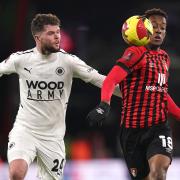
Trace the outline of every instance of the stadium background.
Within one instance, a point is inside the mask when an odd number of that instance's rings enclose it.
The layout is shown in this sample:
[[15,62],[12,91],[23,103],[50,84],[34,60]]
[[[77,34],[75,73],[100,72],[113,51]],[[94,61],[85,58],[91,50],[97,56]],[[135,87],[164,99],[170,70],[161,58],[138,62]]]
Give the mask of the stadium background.
[[[121,2],[116,0],[106,1],[88,0],[86,1],[80,0],[0,0],[0,32],[1,36],[0,43],[0,53],[1,61],[9,56],[12,52],[25,50],[34,47],[34,42],[31,35],[30,28],[30,22],[36,13],[55,13],[61,19],[63,35],[62,40],[62,47],[67,51],[78,56],[87,63],[96,69],[101,73],[106,74],[111,68],[117,59],[122,55],[123,51],[127,46],[123,41],[121,35],[121,27],[124,20],[133,15],[142,14],[147,9],[155,7],[159,7],[167,11],[169,16],[168,23],[168,30],[166,39],[163,47],[170,55],[172,62],[170,71],[169,88],[169,93],[178,105],[180,105],[179,99],[180,85],[179,76],[180,78],[180,48],[179,44],[180,38],[179,34],[180,30],[180,2],[172,0],[157,1],[153,0],[145,2],[141,0],[135,1],[127,1]],[[75,80],[73,86],[68,108],[66,121],[67,123],[67,130],[65,138],[67,153],[67,159],[71,160],[106,159],[121,159],[122,155],[117,137],[121,106],[121,100],[116,97],[112,97],[112,104],[111,113],[109,117],[102,128],[90,128],[85,119],[87,113],[100,101],[100,90],[90,84],[86,84],[80,80]],[[7,137],[13,123],[18,107],[19,102],[18,85],[18,78],[15,74],[8,76],[4,76],[0,78],[0,157],[3,162],[6,162]],[[174,157],[180,157],[180,136],[179,131],[180,127],[180,123],[171,118],[169,118],[173,130],[174,148]]]

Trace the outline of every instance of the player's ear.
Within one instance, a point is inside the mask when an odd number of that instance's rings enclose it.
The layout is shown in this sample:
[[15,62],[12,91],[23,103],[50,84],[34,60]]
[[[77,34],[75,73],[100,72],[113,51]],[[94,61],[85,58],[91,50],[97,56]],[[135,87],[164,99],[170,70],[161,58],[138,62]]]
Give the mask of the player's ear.
[[35,41],[39,41],[40,39],[38,35],[34,35],[34,37]]

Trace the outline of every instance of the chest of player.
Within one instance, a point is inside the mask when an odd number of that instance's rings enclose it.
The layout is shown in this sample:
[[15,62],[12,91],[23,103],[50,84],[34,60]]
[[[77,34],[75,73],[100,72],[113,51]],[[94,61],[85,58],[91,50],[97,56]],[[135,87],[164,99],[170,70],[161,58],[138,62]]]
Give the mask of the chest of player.
[[162,85],[167,83],[169,74],[168,72],[169,66],[168,59],[166,55],[162,54],[146,54],[143,59],[143,63],[142,67],[140,71],[141,71],[141,75],[144,76],[144,80],[150,83],[154,83]]
[[[72,82],[72,74],[71,69],[65,62],[55,61],[32,61],[31,59],[31,63],[26,61],[27,62],[23,65],[22,63],[20,68],[19,69],[20,83],[20,87],[26,91],[28,90],[28,91],[30,95],[28,96],[36,96],[36,94],[41,94],[41,96],[37,96],[42,98],[43,97],[47,95],[48,98],[48,93],[52,96],[52,92],[54,97],[57,96],[63,96],[61,95],[65,93],[65,90],[69,90]],[[46,99],[48,99],[47,98],[43,98]],[[45,94],[44,96],[42,95]]]
[[58,61],[36,61],[29,63],[26,61],[27,62],[23,65],[22,63],[18,70],[19,74],[21,92],[23,92],[27,98],[32,100],[39,101],[50,101],[62,99],[64,97],[66,97],[72,83],[72,75],[71,68],[65,63]]
[[32,63],[27,63],[23,65],[19,68],[19,75],[21,79],[30,81],[47,82],[57,82],[61,81],[65,82],[71,79],[72,79],[71,70],[67,65],[62,62],[63,63],[59,63],[58,61],[51,62],[43,61],[36,62]]

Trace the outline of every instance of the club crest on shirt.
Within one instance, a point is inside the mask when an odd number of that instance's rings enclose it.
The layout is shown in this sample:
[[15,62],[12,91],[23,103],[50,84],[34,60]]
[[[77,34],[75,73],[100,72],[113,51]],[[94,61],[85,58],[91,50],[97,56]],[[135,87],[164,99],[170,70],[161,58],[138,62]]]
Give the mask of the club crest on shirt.
[[128,61],[129,60],[130,60],[134,53],[132,52],[128,52],[127,54],[123,55],[123,57],[122,58]]
[[137,168],[130,168],[130,171],[133,177],[136,177],[137,175]]
[[60,76],[64,74],[65,70],[61,67],[58,67],[56,70],[56,74]]
[[168,67],[166,61],[164,59],[162,62],[165,67],[165,68],[168,72]]

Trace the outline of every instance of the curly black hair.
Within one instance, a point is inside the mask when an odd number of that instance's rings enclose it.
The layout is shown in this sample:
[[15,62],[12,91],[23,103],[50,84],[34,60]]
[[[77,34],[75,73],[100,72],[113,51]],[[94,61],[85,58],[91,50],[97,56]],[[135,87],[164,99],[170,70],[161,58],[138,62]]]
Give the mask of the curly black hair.
[[167,21],[168,17],[167,13],[163,10],[159,8],[154,8],[152,9],[146,10],[144,14],[145,17],[148,18],[153,15],[158,15],[162,16],[166,18]]

